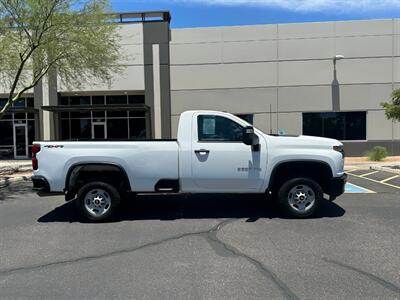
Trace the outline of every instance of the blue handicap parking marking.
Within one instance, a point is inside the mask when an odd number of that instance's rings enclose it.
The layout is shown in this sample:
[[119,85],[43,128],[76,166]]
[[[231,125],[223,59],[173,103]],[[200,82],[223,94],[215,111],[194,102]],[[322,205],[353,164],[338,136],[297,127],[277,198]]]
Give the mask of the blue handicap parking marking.
[[368,189],[355,185],[351,183],[346,183],[345,189],[345,193],[374,193],[374,192]]

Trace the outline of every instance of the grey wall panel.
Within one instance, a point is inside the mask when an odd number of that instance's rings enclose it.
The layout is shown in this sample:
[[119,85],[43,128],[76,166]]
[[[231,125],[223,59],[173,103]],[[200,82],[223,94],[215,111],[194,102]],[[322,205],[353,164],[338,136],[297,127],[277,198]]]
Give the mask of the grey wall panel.
[[400,19],[394,19],[393,22],[394,31],[393,33],[398,35],[399,33],[400,35]]
[[330,86],[310,86],[306,87],[283,87],[279,88],[279,112],[310,111],[328,111],[332,110],[332,91]]
[[393,40],[392,36],[364,36],[362,37],[340,37],[336,38],[336,54],[340,54],[345,56],[345,58],[358,57],[367,57],[392,56],[393,50]]
[[141,24],[127,24],[119,25],[117,31],[118,29],[118,33],[121,37],[121,40],[122,44],[142,44],[143,42],[143,24],[139,23]]
[[276,63],[271,62],[267,63],[254,63],[210,65],[180,66],[171,66],[171,84],[172,90],[201,89],[226,88],[255,87],[275,86],[277,82],[276,79]]
[[271,61],[277,59],[277,41],[244,41],[240,42],[225,42],[223,45],[223,62],[243,62],[266,61]]
[[218,27],[211,27],[209,28],[202,28],[180,29],[175,29],[171,31],[171,44],[189,43],[220,42],[222,39],[222,29]]
[[144,91],[144,66],[128,66],[119,73],[113,75],[111,80],[111,84],[94,80],[94,79],[89,83],[83,83],[82,86],[76,87],[69,87],[63,86],[59,79],[58,84],[58,92],[79,91],[124,91],[128,90],[133,91]]
[[381,109],[380,103],[389,99],[390,95],[392,91],[392,84],[373,84],[369,85],[340,85],[340,110],[362,110],[377,109]]
[[144,52],[143,45],[141,44],[123,44],[125,45],[121,45],[120,49],[121,57],[118,63],[120,65],[143,65],[144,63]]
[[371,58],[369,59],[349,59],[338,61],[337,66],[337,75],[339,83],[347,84],[358,83],[392,83],[392,70],[393,66],[391,58]]
[[304,85],[316,85],[331,84],[333,77],[333,65],[332,60],[322,60],[320,61],[285,61],[279,63],[279,85],[283,86]]
[[[397,83],[400,83],[400,58],[398,57],[397,57],[393,59],[393,66],[394,70],[393,71],[393,81]],[[399,87],[400,89],[400,86]]]
[[396,35],[394,35],[393,38],[394,47],[393,48],[393,55],[396,56],[400,56],[400,35],[398,34]]
[[323,22],[321,23],[303,23],[281,24],[278,25],[278,31],[279,39],[305,38],[329,37],[334,37],[334,22]]
[[276,111],[276,88],[258,88],[256,89],[235,89],[213,90],[176,91],[172,91],[172,114],[175,115],[179,114],[187,110],[195,109],[202,110],[213,110],[228,111],[232,113],[248,113],[269,112],[272,107],[272,111]]
[[171,44],[171,65],[184,64],[193,64],[216,63],[223,63],[222,56],[223,48],[222,43],[205,43],[201,44]]
[[171,137],[173,138],[177,138],[177,134],[179,121],[179,116],[172,116],[171,119],[171,133],[172,133]]
[[[168,25],[164,22],[148,22],[142,24],[143,28],[143,43],[146,44],[155,44],[164,43],[168,44],[170,41],[170,32],[169,25]],[[152,33],[150,34],[145,34],[147,33]]]
[[388,121],[383,110],[381,111],[369,111],[367,114],[367,140],[389,140],[393,138],[393,128],[392,121]]
[[328,59],[332,58],[335,54],[335,43],[334,38],[319,38],[315,39],[302,39],[280,40],[279,43],[279,58],[284,60],[301,59],[314,59],[323,58]]
[[376,146],[381,146],[386,147],[389,153],[389,155],[400,155],[400,142],[398,141],[378,140],[376,141],[344,141],[344,147],[346,154],[346,156],[352,157],[353,156],[365,156],[367,152]]
[[265,133],[268,134],[272,133],[275,134],[277,133],[277,117],[276,113],[271,114],[269,113],[261,113],[259,114],[255,114],[254,117],[254,126]]
[[279,113],[278,118],[278,129],[283,129],[285,133],[285,134],[298,135],[302,134],[302,113]]
[[277,39],[277,24],[272,24],[270,25],[262,25],[240,26],[226,27],[222,27],[222,41],[237,41],[266,40]]
[[335,26],[336,36],[351,36],[374,35],[388,35],[392,34],[392,20],[363,20],[359,21],[343,21],[335,22]]

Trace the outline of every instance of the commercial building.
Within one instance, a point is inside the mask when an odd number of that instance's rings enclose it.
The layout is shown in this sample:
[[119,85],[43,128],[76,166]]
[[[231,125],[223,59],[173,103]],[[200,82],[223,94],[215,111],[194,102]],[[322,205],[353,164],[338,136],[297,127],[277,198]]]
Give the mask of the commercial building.
[[134,139],[175,137],[180,113],[186,110],[199,109],[221,110],[239,115],[267,133],[305,134],[331,137],[344,141],[348,155],[359,155],[376,145],[384,145],[391,153],[400,154],[400,125],[387,120],[380,103],[389,99],[392,90],[400,87],[400,19],[268,25],[179,29],[170,29],[170,14],[166,12],[122,14],[118,15],[119,29],[122,36],[121,51],[128,58],[119,62],[125,66],[123,74],[116,74],[110,86],[94,82],[77,90],[71,90],[62,86],[54,75],[17,103],[7,118],[0,121],[0,156],[21,158],[29,155],[29,147],[33,139],[56,139],[65,140],[88,139]]

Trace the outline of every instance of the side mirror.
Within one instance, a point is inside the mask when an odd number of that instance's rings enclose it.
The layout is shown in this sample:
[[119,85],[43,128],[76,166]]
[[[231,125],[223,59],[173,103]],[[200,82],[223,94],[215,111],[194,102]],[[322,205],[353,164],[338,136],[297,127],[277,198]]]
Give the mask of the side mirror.
[[243,129],[243,143],[250,146],[255,146],[259,145],[259,140],[258,136],[254,133],[254,128],[250,126],[248,126]]

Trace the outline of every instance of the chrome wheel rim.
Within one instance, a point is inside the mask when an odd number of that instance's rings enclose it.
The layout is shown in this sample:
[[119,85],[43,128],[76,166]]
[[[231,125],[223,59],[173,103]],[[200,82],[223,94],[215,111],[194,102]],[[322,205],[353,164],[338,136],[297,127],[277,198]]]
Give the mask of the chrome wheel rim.
[[92,189],[85,195],[84,202],[85,209],[92,215],[97,217],[102,216],[108,212],[110,210],[111,206],[111,198],[109,194],[109,193],[102,189]]
[[303,184],[294,186],[289,192],[288,197],[288,199],[289,205],[295,210],[302,213],[306,212],[312,208],[315,202],[315,192],[310,186]]

